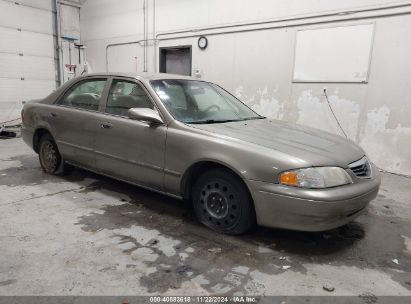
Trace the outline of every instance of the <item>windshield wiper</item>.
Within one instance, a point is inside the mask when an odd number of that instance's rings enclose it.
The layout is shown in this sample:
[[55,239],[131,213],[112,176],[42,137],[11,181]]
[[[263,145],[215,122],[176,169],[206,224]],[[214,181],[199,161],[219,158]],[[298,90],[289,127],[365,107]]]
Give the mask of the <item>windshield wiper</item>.
[[240,120],[233,120],[235,119],[227,120],[216,120],[211,119],[207,120],[199,121],[186,122],[189,124],[206,124],[223,123],[239,121],[242,121]]
[[245,119],[243,120],[253,120],[262,119],[266,119],[266,117],[264,116],[255,116],[257,117],[253,117]]
[[221,120],[217,120],[211,119],[198,121],[186,122],[188,124],[210,124],[219,123],[236,122],[250,120],[263,119],[267,118],[263,116],[256,116],[258,117],[254,117],[239,119],[233,119]]

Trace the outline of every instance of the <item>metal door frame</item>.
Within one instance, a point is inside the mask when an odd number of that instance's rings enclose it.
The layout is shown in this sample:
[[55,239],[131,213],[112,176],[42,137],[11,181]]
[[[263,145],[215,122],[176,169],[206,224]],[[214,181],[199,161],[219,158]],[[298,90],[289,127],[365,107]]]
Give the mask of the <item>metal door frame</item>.
[[192,76],[192,45],[179,45],[181,46],[164,47],[160,47],[159,50],[159,72],[162,73],[166,73],[166,68],[167,70],[166,63],[166,52],[169,50],[174,50],[189,49],[190,63],[190,74],[187,76]]

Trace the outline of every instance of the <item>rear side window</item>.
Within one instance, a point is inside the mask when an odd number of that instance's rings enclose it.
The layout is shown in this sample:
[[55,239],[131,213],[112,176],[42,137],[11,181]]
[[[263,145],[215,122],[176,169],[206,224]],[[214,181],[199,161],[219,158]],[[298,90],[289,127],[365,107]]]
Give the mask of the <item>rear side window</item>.
[[106,107],[106,112],[112,114],[123,116],[127,116],[129,108],[147,108],[154,109],[153,104],[147,94],[141,86],[137,83],[128,81],[120,80],[114,80],[110,89],[110,90]]
[[59,100],[58,104],[75,108],[97,111],[101,100],[105,85],[106,81],[105,79],[94,79],[92,80],[86,80],[76,84],[67,91],[63,98]]

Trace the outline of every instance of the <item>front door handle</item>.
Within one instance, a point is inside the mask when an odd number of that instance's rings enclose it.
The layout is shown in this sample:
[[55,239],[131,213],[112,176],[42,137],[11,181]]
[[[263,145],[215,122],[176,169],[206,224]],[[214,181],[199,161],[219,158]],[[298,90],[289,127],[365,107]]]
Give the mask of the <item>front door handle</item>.
[[107,122],[104,122],[100,124],[100,127],[103,129],[111,129],[113,125],[112,124]]
[[51,117],[57,117],[57,113],[53,112],[50,112],[49,115]]

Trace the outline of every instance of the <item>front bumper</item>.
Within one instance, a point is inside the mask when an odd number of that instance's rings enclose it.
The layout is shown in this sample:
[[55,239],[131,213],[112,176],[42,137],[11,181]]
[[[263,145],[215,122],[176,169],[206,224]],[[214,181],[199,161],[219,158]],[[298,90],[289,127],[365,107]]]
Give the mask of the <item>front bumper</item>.
[[377,169],[373,165],[373,176],[369,179],[358,179],[353,184],[326,189],[305,189],[293,187],[289,187],[281,185],[256,181],[246,181],[253,197],[254,201],[258,224],[263,226],[281,228],[304,231],[323,231],[332,229],[343,225],[351,221],[362,213],[373,199],[377,196],[380,184],[380,175]]

